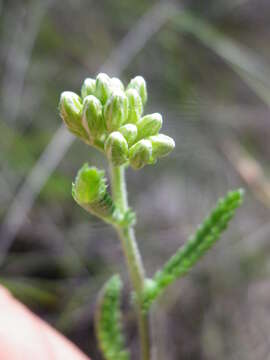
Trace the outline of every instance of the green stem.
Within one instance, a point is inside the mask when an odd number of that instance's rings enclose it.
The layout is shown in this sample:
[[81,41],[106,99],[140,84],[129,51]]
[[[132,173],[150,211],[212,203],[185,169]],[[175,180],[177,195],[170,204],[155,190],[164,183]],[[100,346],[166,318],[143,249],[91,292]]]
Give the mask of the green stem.
[[[136,311],[137,309],[138,324],[141,346],[142,360],[150,360],[150,340],[149,321],[148,317],[141,309],[141,294],[143,290],[145,278],[144,270],[141,258],[137,244],[134,230],[132,226],[123,227],[117,226],[116,228],[122,243],[122,245],[128,268],[133,287],[136,294],[137,302]],[[115,167],[111,166],[112,190],[114,201],[124,213],[128,210],[128,205],[125,175],[125,166]]]

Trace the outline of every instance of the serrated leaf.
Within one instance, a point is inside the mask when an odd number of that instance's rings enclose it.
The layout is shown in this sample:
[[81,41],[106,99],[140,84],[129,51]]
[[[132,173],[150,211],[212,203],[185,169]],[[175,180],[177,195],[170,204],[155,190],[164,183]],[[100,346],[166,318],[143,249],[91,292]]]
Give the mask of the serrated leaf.
[[86,162],[79,171],[73,184],[72,185],[72,194],[75,201],[82,207],[87,211],[96,216],[111,224],[120,223],[123,221],[124,215],[120,211],[115,205],[112,199],[107,190],[106,180],[105,176],[104,171],[98,169],[94,167],[90,167]]
[[198,228],[195,234],[191,237],[189,239],[186,244],[177,251],[175,255],[172,256],[162,269],[155,274],[153,278],[145,282],[145,286],[143,298],[143,307],[146,312],[155,299],[163,292],[166,287],[180,277],[185,275],[206,252],[214,245],[221,235],[234,215],[236,210],[241,204],[243,200],[244,191],[240,189],[241,190],[232,191],[227,194],[225,198],[219,200],[216,207],[212,211],[210,214]]
[[106,283],[101,294],[98,307],[96,314],[96,332],[100,348],[102,351],[106,360],[130,360],[130,353],[125,349],[121,318],[120,303],[122,284],[120,277],[116,274]]

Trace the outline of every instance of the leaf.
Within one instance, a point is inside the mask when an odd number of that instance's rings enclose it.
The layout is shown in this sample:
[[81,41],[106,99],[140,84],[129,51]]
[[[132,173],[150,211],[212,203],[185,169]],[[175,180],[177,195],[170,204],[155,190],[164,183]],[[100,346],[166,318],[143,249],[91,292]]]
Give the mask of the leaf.
[[116,224],[121,225],[125,224],[128,216],[128,214],[122,211],[115,205],[113,200],[107,190],[106,180],[104,171],[100,170],[95,167],[90,167],[86,162],[78,172],[74,182],[72,185],[72,195],[75,201],[83,208],[90,213],[100,218],[104,221],[111,224]]
[[122,283],[119,276],[115,275],[106,283],[102,292],[99,303],[96,315],[96,332],[100,348],[102,351],[106,360],[126,360],[130,359],[130,355],[124,346],[124,340],[121,321],[120,303],[120,299],[122,287]]
[[212,211],[210,214],[198,228],[195,234],[191,237],[189,239],[186,244],[177,251],[175,255],[172,256],[162,269],[155,274],[152,280],[150,279],[146,281],[143,296],[143,308],[146,312],[154,300],[163,292],[166,287],[180,277],[186,274],[195,264],[215,243],[219,239],[222,232],[226,229],[229,222],[234,215],[236,210],[241,204],[243,200],[244,191],[240,189],[235,191],[228,192],[225,198],[219,200],[216,207]]

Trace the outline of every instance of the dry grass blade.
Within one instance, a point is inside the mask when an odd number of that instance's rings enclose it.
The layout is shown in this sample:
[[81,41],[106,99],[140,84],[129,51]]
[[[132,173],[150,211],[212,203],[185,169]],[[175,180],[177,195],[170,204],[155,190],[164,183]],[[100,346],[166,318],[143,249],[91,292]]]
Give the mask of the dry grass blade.
[[207,47],[209,48],[226,62],[242,79],[269,107],[270,105],[270,76],[269,65],[264,62],[262,58],[251,50],[233,40],[227,36],[221,33],[205,21],[195,16],[191,13],[187,11],[179,11],[173,21],[178,30],[192,34]]

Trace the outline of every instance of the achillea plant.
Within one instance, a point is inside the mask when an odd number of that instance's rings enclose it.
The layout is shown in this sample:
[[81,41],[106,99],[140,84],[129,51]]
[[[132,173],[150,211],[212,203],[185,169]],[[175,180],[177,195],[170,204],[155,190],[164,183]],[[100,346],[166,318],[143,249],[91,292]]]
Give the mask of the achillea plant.
[[[126,88],[119,79],[101,73],[95,79],[87,78],[83,83],[80,96],[70,91],[61,93],[59,106],[60,114],[68,129],[75,135],[90,146],[94,147],[103,153],[108,160],[110,171],[112,195],[108,193],[105,172],[85,163],[78,173],[72,187],[72,194],[76,202],[87,211],[113,226],[118,233],[121,241],[134,292],[133,297],[136,310],[141,346],[141,360],[151,360],[151,346],[148,314],[152,304],[167,287],[189,271],[204,254],[213,246],[227,226],[243,199],[243,190],[238,190],[230,192],[222,199],[198,228],[194,235],[190,237],[185,245],[179,249],[151,279],[146,277],[134,232],[135,214],[128,206],[127,193],[125,177],[125,170],[129,165],[134,169],[140,169],[147,165],[155,164],[159,158],[166,156],[175,148],[174,140],[168,136],[160,133],[162,125],[162,116],[158,113],[143,115],[143,111],[147,100],[147,90],[145,81],[140,75],[132,79]],[[122,283],[119,275],[114,275],[105,285],[99,299],[96,316],[96,330],[99,344],[105,359],[110,360],[125,360],[130,359],[130,355],[124,344],[124,338],[122,331],[120,304]]]

